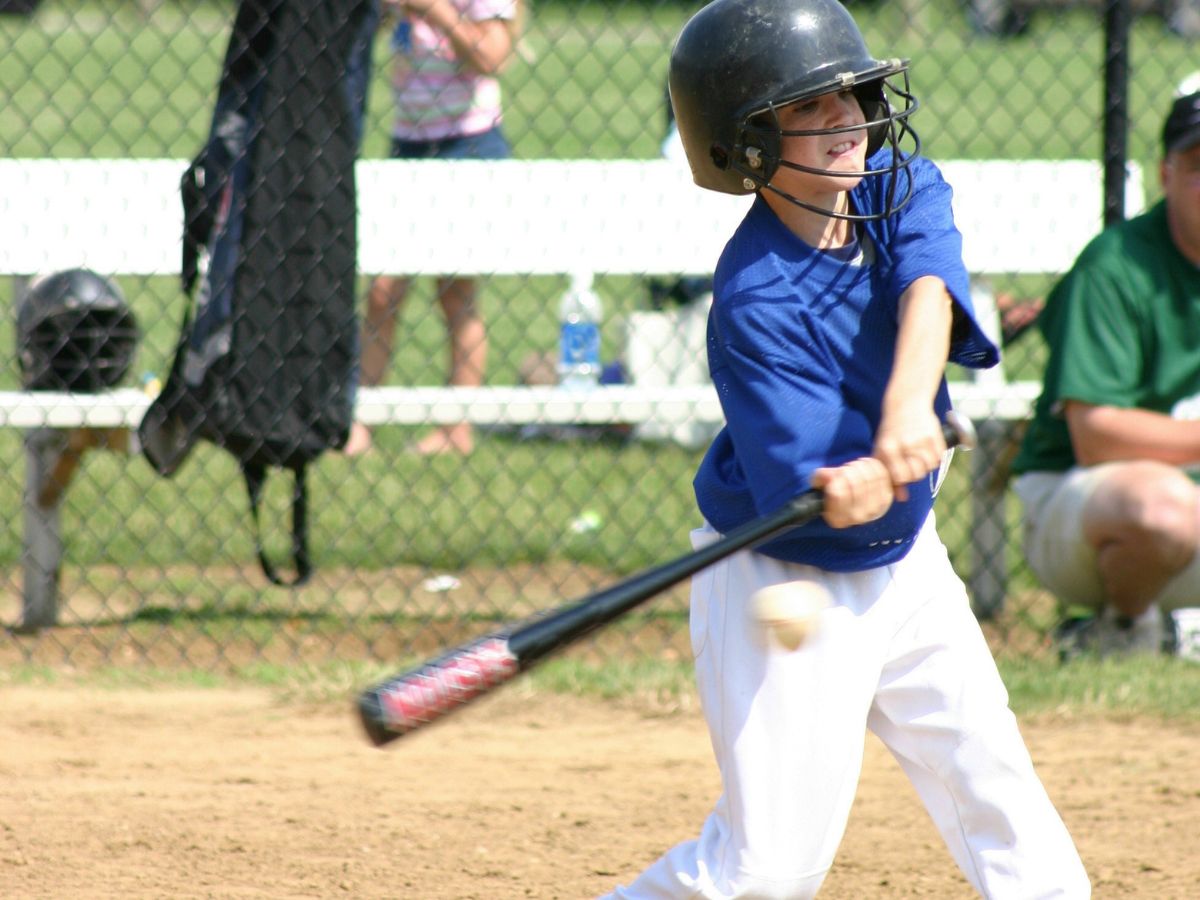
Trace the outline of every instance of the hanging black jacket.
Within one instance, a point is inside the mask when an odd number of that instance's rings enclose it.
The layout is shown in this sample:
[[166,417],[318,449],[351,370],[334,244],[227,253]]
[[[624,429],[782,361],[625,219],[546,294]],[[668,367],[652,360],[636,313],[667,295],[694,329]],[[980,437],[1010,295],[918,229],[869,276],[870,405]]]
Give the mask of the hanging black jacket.
[[[294,548],[299,582],[307,578],[304,466],[323,451],[344,444],[352,421],[357,368],[355,163],[361,138],[372,37],[378,21],[378,0],[241,0],[229,42],[208,141],[187,170],[181,186],[185,222],[181,273],[184,292],[194,293],[171,372],[162,393],[151,406],[138,429],[145,456],[162,475],[174,474],[198,438],[207,439],[236,455],[245,471],[257,530],[258,498],[268,465],[295,469]],[[258,546],[267,576],[279,579]]]

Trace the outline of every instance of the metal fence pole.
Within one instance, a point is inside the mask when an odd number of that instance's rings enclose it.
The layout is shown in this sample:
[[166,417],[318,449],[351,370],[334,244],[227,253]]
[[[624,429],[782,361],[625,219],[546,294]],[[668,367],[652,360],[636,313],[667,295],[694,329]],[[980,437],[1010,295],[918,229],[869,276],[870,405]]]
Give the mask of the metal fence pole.
[[1104,222],[1106,226],[1122,221],[1125,214],[1124,203],[1128,156],[1128,90],[1131,18],[1128,0],[1107,0],[1105,19],[1104,100],[1104,138],[1103,155],[1104,177]]

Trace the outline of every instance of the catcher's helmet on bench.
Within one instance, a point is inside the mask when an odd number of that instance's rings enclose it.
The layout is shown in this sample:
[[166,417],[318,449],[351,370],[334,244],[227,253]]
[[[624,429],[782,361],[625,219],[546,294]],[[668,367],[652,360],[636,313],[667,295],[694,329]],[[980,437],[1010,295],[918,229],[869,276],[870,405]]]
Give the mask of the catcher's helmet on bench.
[[120,290],[113,281],[87,269],[75,268],[35,278],[17,304],[18,359],[24,387],[30,390],[64,391],[94,393],[114,387],[124,378],[133,360],[139,338],[138,322]]

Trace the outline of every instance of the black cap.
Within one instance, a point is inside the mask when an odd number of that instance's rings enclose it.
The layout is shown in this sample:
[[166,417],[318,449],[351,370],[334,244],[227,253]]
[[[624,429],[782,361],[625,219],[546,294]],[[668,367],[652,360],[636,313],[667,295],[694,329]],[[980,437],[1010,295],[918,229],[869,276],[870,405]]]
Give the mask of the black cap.
[[1189,148],[1200,142],[1200,89],[1176,98],[1163,127],[1163,149],[1164,155]]

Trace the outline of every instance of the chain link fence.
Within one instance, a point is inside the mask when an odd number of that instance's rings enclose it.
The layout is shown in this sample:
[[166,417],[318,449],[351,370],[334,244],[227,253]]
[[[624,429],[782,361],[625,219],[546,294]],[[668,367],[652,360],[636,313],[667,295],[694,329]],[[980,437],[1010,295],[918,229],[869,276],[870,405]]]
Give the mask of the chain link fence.
[[[0,502],[7,511],[0,535],[0,661],[82,665],[139,663],[220,668],[275,662],[410,658],[579,595],[684,552],[697,515],[690,487],[706,427],[651,433],[627,422],[539,422],[501,413],[476,422],[470,454],[417,452],[444,421],[384,421],[373,428],[371,449],[360,455],[325,452],[310,471],[309,527],[315,574],[303,588],[273,587],[258,569],[250,511],[236,461],[223,450],[202,443],[171,478],[157,476],[129,438],[139,407],[129,394],[152,395],[167,377],[189,301],[176,274],[107,270],[137,321],[137,349],[116,388],[28,407],[17,311],[30,279],[46,267],[10,259],[0,276],[0,456]],[[936,160],[1092,160],[1105,157],[1106,67],[1114,52],[1128,53],[1123,152],[1143,172],[1143,203],[1156,199],[1159,130],[1174,86],[1194,69],[1200,0],[1132,2],[1128,44],[1112,45],[1101,3],[1047,0],[854,0],[850,5],[875,55],[910,57],[924,151]],[[206,142],[236,5],[232,0],[0,0],[0,163],[25,172],[30,163],[96,161],[187,162]],[[673,37],[699,4],[664,0],[534,0],[524,5],[515,55],[501,74],[505,132],[516,160],[660,160],[667,132],[666,65]],[[984,466],[957,460],[938,504],[941,530],[964,578],[1002,593],[980,610],[997,652],[1038,653],[1056,612],[1020,559],[1016,502],[1004,489],[1006,457],[1021,423],[984,423],[991,451]],[[476,302],[486,328],[486,388],[553,382],[560,301],[571,272],[482,273]],[[677,315],[692,294],[668,272],[600,272],[594,284],[602,302],[601,357],[609,381],[629,380],[630,323],[646,312]],[[398,311],[394,350],[379,381],[385,389],[445,385],[452,363],[435,277],[421,276]],[[1021,328],[1020,314],[1049,289],[1054,273],[998,272],[977,284],[1018,311],[1006,320],[1005,375],[1010,382],[1037,380],[1045,353],[1035,329]],[[686,655],[686,586],[591,641],[597,654]],[[405,51],[393,19],[373,30],[360,155],[367,162],[389,157],[394,110],[389,82]],[[82,215],[100,243],[148,201],[175,210],[178,190],[149,197],[130,192]],[[0,234],[22,242],[70,196],[10,197]],[[291,495],[285,481],[269,480],[261,516],[268,552],[287,556]],[[1103,196],[1060,199],[1051,181],[1016,186],[1051,209],[1058,203],[1103,204]],[[50,236],[47,259],[70,260],[74,245]],[[355,308],[363,310],[373,271],[357,274]]]

